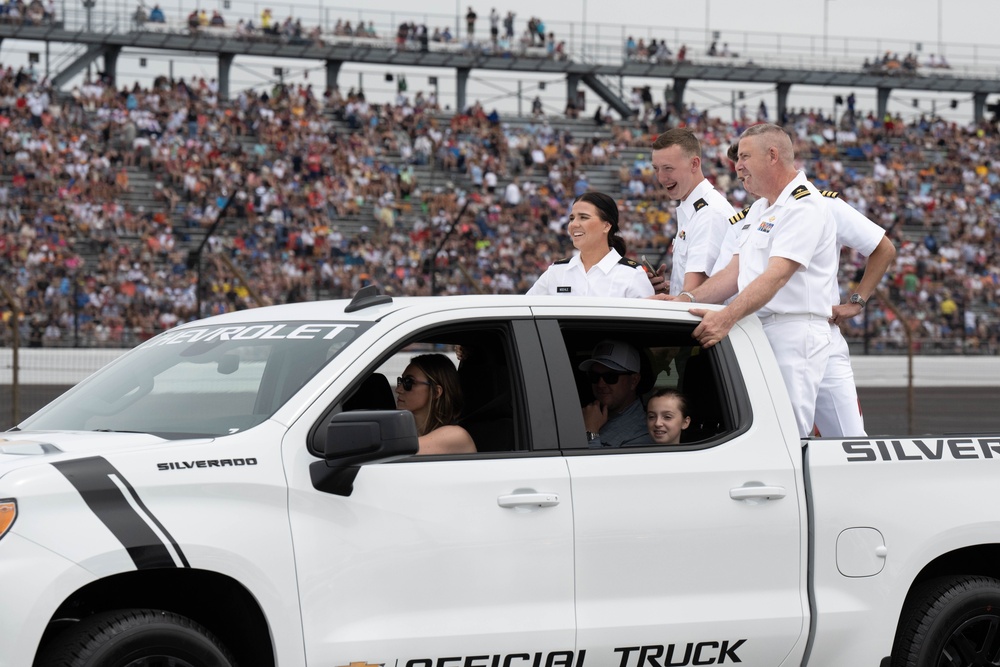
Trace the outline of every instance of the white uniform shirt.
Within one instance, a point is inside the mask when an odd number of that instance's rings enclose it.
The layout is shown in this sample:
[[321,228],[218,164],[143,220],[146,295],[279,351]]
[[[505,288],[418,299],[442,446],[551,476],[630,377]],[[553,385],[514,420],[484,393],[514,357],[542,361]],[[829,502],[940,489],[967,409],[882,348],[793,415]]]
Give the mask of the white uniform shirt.
[[545,271],[528,291],[527,295],[605,296],[613,296],[639,298],[651,296],[655,293],[644,269],[634,260],[625,259],[614,249],[610,249],[607,255],[588,272],[584,271],[583,264],[578,253],[568,260],[562,260],[552,265]]
[[[824,198],[830,209],[836,224],[837,255],[839,259],[841,247],[852,248],[866,257],[870,257],[881,241],[885,234],[884,230],[846,202],[838,198],[836,193],[823,191]],[[835,283],[831,302],[835,305],[841,303],[839,286]]]
[[[848,345],[837,325],[831,324],[832,344],[825,372],[819,388],[814,417],[815,424],[822,436],[839,437],[865,437],[866,432],[863,418],[858,407],[858,399]],[[823,191],[824,199],[835,220],[838,251],[843,246],[850,247],[869,258],[884,237],[884,230],[850,205],[838,198],[835,192]],[[842,301],[836,283],[831,302],[836,305]]]
[[748,205],[727,220],[727,230],[712,272],[713,275],[726,267],[731,261],[739,246],[739,240],[742,234],[746,232],[749,227],[749,223],[744,219],[752,206]]
[[728,229],[728,220],[735,212],[724,196],[706,179],[700,182],[677,208],[678,227],[672,246],[672,266],[670,282],[670,294],[677,296],[683,289],[685,273],[706,273],[709,277],[713,274],[717,259]]
[[[821,192],[830,209],[836,225],[837,250],[838,258],[843,247],[850,248],[869,258],[879,244],[886,231],[852,206],[839,198],[839,193],[825,190]],[[716,273],[727,265],[738,247],[741,234],[745,232],[750,225],[744,221],[750,205],[728,220],[729,227],[712,274]],[[834,295],[833,304],[839,304],[841,300],[839,288]]]
[[832,314],[830,296],[837,288],[836,282],[839,259],[836,250],[836,231],[834,219],[822,195],[799,173],[784,189],[773,204],[762,198],[754,202],[744,221],[750,225],[739,240],[739,291],[746,289],[747,285],[764,272],[771,257],[783,257],[801,265],[784,286],[756,313],[761,317],[776,314],[809,314],[828,319]]

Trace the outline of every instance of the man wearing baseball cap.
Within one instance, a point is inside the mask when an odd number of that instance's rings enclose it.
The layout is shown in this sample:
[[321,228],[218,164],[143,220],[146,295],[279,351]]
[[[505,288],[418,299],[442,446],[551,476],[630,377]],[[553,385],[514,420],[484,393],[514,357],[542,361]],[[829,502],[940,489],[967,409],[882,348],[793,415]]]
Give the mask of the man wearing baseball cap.
[[582,408],[589,447],[618,447],[650,441],[645,421],[645,412],[638,394],[638,387],[640,380],[640,353],[636,348],[622,341],[604,340],[597,344],[590,358],[580,364],[578,368],[586,373],[596,400]]

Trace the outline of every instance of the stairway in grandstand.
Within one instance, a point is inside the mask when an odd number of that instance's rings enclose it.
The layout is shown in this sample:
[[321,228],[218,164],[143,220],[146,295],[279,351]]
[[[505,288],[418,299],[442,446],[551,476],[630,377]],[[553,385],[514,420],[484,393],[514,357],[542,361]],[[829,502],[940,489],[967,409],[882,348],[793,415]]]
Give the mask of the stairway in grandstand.
[[[901,242],[910,241],[917,244],[923,244],[927,235],[946,226],[946,221],[941,218],[942,212],[928,213],[917,209],[918,204],[914,203],[911,198],[910,205],[898,212],[899,216],[896,224],[898,228],[897,237]],[[898,158],[909,167],[918,171],[935,168],[946,163],[949,149],[940,146],[928,145],[915,147],[901,137],[890,137],[884,141],[890,148],[890,154]],[[874,166],[872,162],[867,160],[865,173],[872,174]],[[907,154],[915,151],[920,155],[920,160],[914,160]],[[964,185],[959,184],[951,187],[960,193]],[[935,187],[939,191],[947,186],[939,182]]]
[[[422,193],[427,193],[459,189],[471,194],[476,189],[467,171],[445,171],[440,169],[433,156],[429,164],[413,165],[417,185]],[[571,133],[576,144],[585,136],[598,137],[611,140],[612,134],[609,128],[598,128],[591,118],[573,119],[547,116],[544,121],[557,133]],[[587,165],[586,171],[591,188],[617,196],[619,192],[618,171],[617,162],[606,165]],[[547,180],[548,172],[525,166],[521,171],[512,170],[506,177],[500,176],[496,192],[498,197],[502,197],[504,189],[516,175],[522,184],[529,180],[539,184]],[[525,116],[501,117],[501,124],[512,131],[530,132],[533,125],[540,126],[544,120]],[[419,207],[402,202],[400,208],[399,226],[409,227],[420,213]],[[384,153],[379,158],[399,170],[407,165],[398,153]],[[451,114],[438,113],[433,115],[444,132],[449,127]],[[471,135],[458,134],[457,140],[472,139]],[[520,156],[510,156],[508,163],[511,167]]]
[[[154,212],[163,209],[163,203],[154,198],[154,191],[157,178],[152,172],[145,168],[137,166],[131,166],[126,168],[129,178],[129,190],[118,195],[118,202],[135,216],[140,216],[147,212]],[[85,267],[96,267],[101,248],[88,238],[77,238],[74,249],[83,258]],[[118,242],[134,247],[141,245],[144,241],[143,237],[136,235],[128,235],[118,234]]]
[[[428,164],[412,164],[417,186],[423,194],[460,189],[470,194],[475,189],[468,172],[444,171],[439,168],[433,156]],[[570,132],[577,141],[586,134],[596,135],[609,140],[612,135],[610,129],[596,127],[592,119],[568,119],[549,116],[546,120],[556,132]],[[617,163],[604,166],[587,166],[587,173],[592,188],[617,196],[619,189]],[[371,228],[378,224],[375,218],[373,204],[366,203],[357,215],[334,221],[345,234],[357,233],[363,225]],[[421,207],[414,201],[404,200],[396,203],[398,214],[397,225],[405,229],[411,228],[415,220],[423,214]],[[514,130],[522,129],[526,130],[533,124],[542,124],[540,118],[516,117],[502,117],[501,122]],[[408,164],[398,152],[381,152],[378,156],[380,161],[398,170],[405,168]],[[354,131],[347,122],[328,113],[328,118],[339,133],[347,134]],[[528,177],[538,183],[547,179],[547,172],[529,170],[519,175],[522,182]],[[444,132],[452,119],[452,114],[439,113],[432,115]],[[511,179],[500,177],[497,192],[499,197]],[[410,141],[401,135],[400,141]],[[472,138],[459,135],[459,139]]]
[[[366,201],[360,205],[357,213],[349,214],[329,220],[329,224],[338,228],[347,237],[354,236],[362,232],[364,228],[375,228],[376,222],[373,203]],[[203,241],[209,229],[209,225],[195,228],[182,226],[175,229],[178,246],[186,251],[196,250]],[[216,228],[215,235],[223,237],[229,235],[234,226],[240,224],[240,218],[229,210],[225,217]],[[354,131],[346,121],[339,120],[330,115],[328,117],[339,134],[346,135]],[[237,138],[245,152],[251,153],[258,142],[254,136],[242,136]]]

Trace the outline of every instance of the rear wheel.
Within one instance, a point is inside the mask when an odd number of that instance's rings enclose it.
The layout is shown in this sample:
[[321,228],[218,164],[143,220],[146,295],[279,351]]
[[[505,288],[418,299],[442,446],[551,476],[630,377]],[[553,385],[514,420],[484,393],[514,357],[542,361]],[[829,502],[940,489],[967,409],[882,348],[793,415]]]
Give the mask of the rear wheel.
[[36,663],[36,667],[236,667],[230,652],[204,627],[188,618],[169,612],[145,609],[133,609],[98,614],[83,620],[68,629],[55,640],[52,647]]
[[927,584],[912,597],[914,601],[899,631],[892,667],[984,667],[1000,665],[1000,580],[989,577],[968,576],[935,580]]

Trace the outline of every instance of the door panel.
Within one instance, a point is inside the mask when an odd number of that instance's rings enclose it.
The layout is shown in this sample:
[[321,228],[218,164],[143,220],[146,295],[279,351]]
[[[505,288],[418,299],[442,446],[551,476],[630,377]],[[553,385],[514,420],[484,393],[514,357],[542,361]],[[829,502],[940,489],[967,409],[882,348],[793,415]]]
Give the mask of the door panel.
[[[329,496],[310,488],[307,474],[297,475],[290,503],[309,664],[349,664],[353,661],[393,664],[395,660],[532,651],[572,650],[574,644],[571,498],[565,461],[558,455],[518,459],[491,458],[443,461],[415,461],[362,467],[350,497]],[[500,497],[533,492],[559,501],[549,505],[500,507]],[[304,471],[308,463],[302,460],[295,468]]]
[[[590,450],[580,445],[584,438],[579,408],[571,404],[557,420],[573,487],[578,647],[599,664],[639,667],[644,665],[742,663],[776,666],[802,652],[806,635],[805,542],[802,490],[798,487],[800,459],[796,459],[786,443],[762,373],[740,373],[740,365],[757,363],[754,345],[768,344],[761,333],[753,344],[739,325],[722,345],[701,353],[697,382],[681,382],[697,395],[688,395],[689,402],[720,399],[727,429],[703,442],[685,446],[644,446]],[[586,340],[586,320],[577,317],[552,328],[552,320],[537,323],[553,387],[575,387],[570,360],[581,351],[566,349],[566,340]],[[654,346],[669,338],[676,341],[678,324],[621,319],[595,330],[595,337],[626,339],[636,346]]]
[[[567,465],[559,450],[538,334],[530,320],[511,317],[507,331],[513,346],[508,359],[515,397],[520,450],[437,457],[415,457],[397,462],[362,466],[349,497],[326,494],[311,487],[308,465],[318,459],[306,447],[309,434],[326,409],[344,399],[345,389],[410,341],[478,323],[473,308],[443,325],[442,314],[403,322],[357,359],[287,433],[284,449],[290,489],[289,503],[300,590],[305,643],[309,665],[378,664],[436,664],[443,657],[573,652],[575,643],[572,502]],[[483,308],[491,328],[498,327],[498,314]]]
[[[759,434],[750,432],[732,441],[705,450],[650,453],[625,450],[618,454],[583,454],[569,458],[575,513],[577,607],[579,645],[595,655],[631,646],[663,647],[675,644],[682,653],[689,642],[726,642],[746,664],[779,665],[803,632],[803,605],[800,593],[800,533],[793,472],[786,459],[772,454],[784,448],[754,446]],[[758,483],[787,489],[787,497],[770,500],[733,500],[731,490]],[[636,661],[621,664],[639,666]]]

